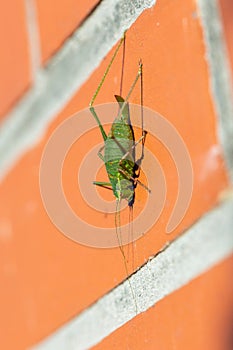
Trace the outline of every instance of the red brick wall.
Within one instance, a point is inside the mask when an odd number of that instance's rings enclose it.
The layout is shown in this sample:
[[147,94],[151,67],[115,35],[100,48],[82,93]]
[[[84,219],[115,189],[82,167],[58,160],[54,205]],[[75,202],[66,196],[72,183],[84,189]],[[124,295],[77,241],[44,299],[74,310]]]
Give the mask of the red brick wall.
[[[51,222],[43,206],[39,186],[39,167],[44,147],[56,127],[75,113],[87,107],[114,51],[114,47],[93,73],[67,100],[43,130],[38,140],[18,156],[4,173],[0,186],[0,274],[1,286],[0,348],[5,349],[26,349],[37,343],[119,284],[127,276],[119,248],[109,249],[97,249],[76,243],[66,237]],[[159,159],[167,180],[167,195],[164,209],[158,220],[142,239],[137,241],[130,256],[129,273],[143,265],[151,256],[155,256],[165,245],[181,235],[206,213],[216,206],[221,192],[229,186],[229,173],[222,148],[214,99],[211,89],[209,64],[206,58],[206,45],[197,5],[193,0],[183,1],[158,0],[155,6],[143,12],[127,32],[124,72],[124,94],[125,96],[135,76],[140,58],[143,62],[143,79],[144,105],[158,112],[176,128],[186,145],[191,158],[194,176],[193,191],[190,205],[182,221],[170,235],[165,232],[166,226],[176,199],[178,182],[176,166],[163,144],[148,134],[146,146]],[[227,259],[185,286],[168,296],[154,307],[133,319],[97,345],[95,349],[213,349],[229,350],[232,300],[232,285],[229,281],[232,258]],[[0,98],[0,113],[3,127],[8,119],[17,127],[17,120],[13,118],[11,113],[18,110],[22,101],[37,85],[37,72],[33,72],[35,54],[30,44],[28,28],[36,28],[39,40],[37,50],[39,62],[37,69],[45,74],[55,55],[63,48],[73,31],[79,30],[98,2],[94,1],[35,1],[33,6],[36,22],[30,27],[30,17],[27,13],[25,3],[20,0],[11,5],[3,3],[1,14],[1,38],[2,54],[0,60],[1,79]],[[92,210],[85,204],[77,187],[77,169],[88,151],[102,140],[96,129],[72,146],[64,164],[63,175],[64,190],[73,210],[94,225],[114,228],[114,216]],[[120,54],[113,65],[96,103],[112,102],[114,93],[118,93],[122,60]],[[221,0],[224,29],[231,65],[233,58],[232,6],[228,0]],[[135,207],[135,217],[144,206],[146,194],[138,185],[137,193],[138,203]],[[130,98],[132,103],[140,103],[138,85]],[[31,118],[27,125],[33,122],[37,110],[32,109]],[[57,81],[57,86],[62,85],[64,81]],[[16,134],[12,134],[12,145]],[[25,131],[23,127],[16,132]]]

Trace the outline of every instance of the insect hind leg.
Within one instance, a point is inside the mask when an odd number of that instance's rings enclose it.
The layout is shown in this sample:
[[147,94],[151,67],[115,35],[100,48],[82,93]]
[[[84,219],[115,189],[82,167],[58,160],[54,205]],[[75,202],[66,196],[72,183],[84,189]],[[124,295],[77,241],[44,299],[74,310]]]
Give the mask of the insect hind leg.
[[110,69],[115,59],[120,48],[122,44],[125,40],[125,33],[124,33],[116,49],[110,62],[107,67],[101,80],[93,96],[89,105],[89,107],[92,107],[97,96],[103,84]]

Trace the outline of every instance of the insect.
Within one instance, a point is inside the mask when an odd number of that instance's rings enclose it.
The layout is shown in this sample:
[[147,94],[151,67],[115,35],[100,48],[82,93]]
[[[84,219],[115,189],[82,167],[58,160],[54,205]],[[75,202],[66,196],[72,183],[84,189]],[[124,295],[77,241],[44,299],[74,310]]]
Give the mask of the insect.
[[[130,211],[132,211],[135,200],[135,190],[138,184],[140,185],[150,192],[150,190],[139,180],[141,163],[144,156],[144,145],[147,133],[142,126],[142,135],[136,142],[133,128],[131,124],[129,105],[128,100],[140,77],[142,86],[142,62],[140,59],[138,71],[135,78],[125,99],[119,95],[115,95],[116,100],[119,105],[119,111],[113,122],[109,133],[107,135],[93,106],[95,100],[102,86],[110,68],[121,46],[125,39],[125,34],[120,41],[112,58],[104,74],[102,79],[95,92],[89,106],[90,110],[98,125],[103,138],[104,145],[99,152],[98,155],[105,164],[106,170],[109,178],[109,182],[105,182],[93,181],[94,185],[103,187],[112,190],[116,200],[115,225],[119,246],[124,259],[127,276],[129,277],[125,254],[123,249],[120,231],[120,204],[122,199],[127,200]],[[142,149],[141,156],[136,161],[135,148],[140,142],[142,145]],[[134,298],[135,299],[131,284],[130,287]]]

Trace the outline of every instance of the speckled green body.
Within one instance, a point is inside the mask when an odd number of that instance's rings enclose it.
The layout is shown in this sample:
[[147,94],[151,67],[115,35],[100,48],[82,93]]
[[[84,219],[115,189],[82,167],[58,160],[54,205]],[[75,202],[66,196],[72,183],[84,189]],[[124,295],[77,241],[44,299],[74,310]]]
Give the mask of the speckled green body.
[[[135,150],[133,146],[135,141],[134,132],[130,122],[129,109],[128,104],[126,104],[120,116],[115,119],[105,142],[104,160],[109,179],[111,183],[113,192],[117,199],[126,199],[131,207],[134,201],[135,184],[133,180],[135,177],[136,164],[135,163]],[[124,100],[120,96],[116,96],[116,100],[119,102],[120,108]],[[127,153],[126,157],[122,159]]]

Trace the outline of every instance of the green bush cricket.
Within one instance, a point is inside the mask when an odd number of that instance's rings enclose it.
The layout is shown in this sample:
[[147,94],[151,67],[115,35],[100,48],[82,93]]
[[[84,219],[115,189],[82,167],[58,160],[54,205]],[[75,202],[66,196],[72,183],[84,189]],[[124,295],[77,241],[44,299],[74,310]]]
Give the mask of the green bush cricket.
[[[102,79],[95,92],[89,106],[90,110],[98,125],[104,141],[104,145],[99,152],[98,155],[105,164],[106,170],[109,178],[109,182],[104,182],[94,181],[93,184],[112,190],[116,200],[115,224],[117,237],[120,249],[123,256],[127,275],[129,277],[125,254],[123,249],[120,231],[120,203],[123,198],[128,201],[129,210],[132,211],[135,200],[135,190],[138,183],[150,192],[150,191],[138,178],[140,174],[140,167],[142,160],[144,157],[144,145],[147,133],[143,128],[143,114],[142,117],[142,135],[136,142],[133,128],[131,124],[129,106],[128,100],[139,78],[141,78],[141,107],[142,105],[142,61],[140,60],[137,74],[125,99],[119,95],[114,95],[119,105],[119,110],[117,115],[113,122],[109,133],[107,135],[97,115],[93,106],[95,100],[104,82],[110,68],[121,46],[125,39],[125,34],[120,41],[110,62],[107,67]],[[142,152],[140,157],[136,162],[135,155],[135,147],[140,143],[142,143]],[[130,282],[131,291],[135,301],[136,309],[137,314],[137,305],[135,296]],[[104,154],[100,153],[104,150]]]

